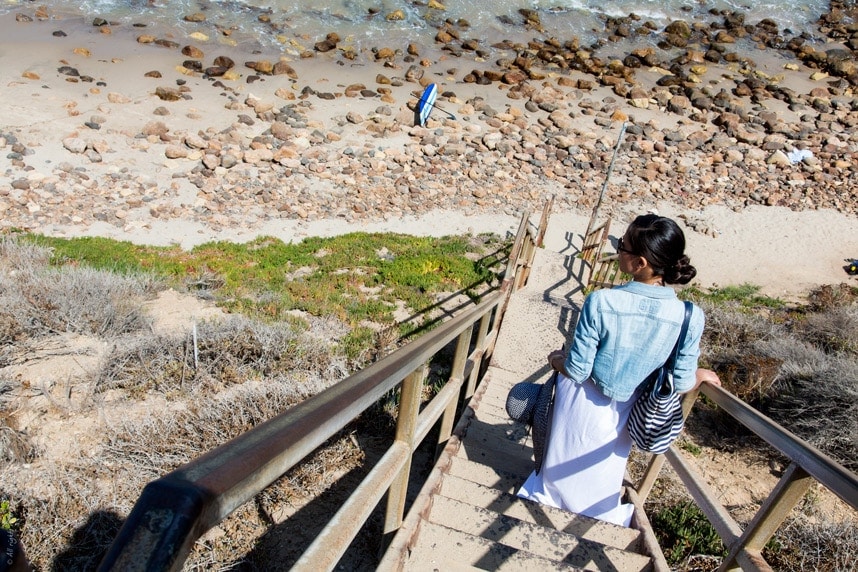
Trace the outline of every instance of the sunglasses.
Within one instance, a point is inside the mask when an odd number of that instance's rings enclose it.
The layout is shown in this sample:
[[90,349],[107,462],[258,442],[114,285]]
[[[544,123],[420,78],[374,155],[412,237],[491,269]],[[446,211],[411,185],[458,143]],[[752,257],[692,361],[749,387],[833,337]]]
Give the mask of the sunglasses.
[[616,248],[618,252],[624,252],[631,255],[638,255],[633,251],[628,249],[623,246],[623,237],[620,237],[617,242],[617,246]]

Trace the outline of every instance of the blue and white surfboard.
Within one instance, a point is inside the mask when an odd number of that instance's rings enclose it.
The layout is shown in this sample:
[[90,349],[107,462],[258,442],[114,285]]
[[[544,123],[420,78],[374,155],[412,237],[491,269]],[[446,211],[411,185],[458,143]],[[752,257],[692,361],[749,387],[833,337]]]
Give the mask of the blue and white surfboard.
[[419,119],[419,123],[421,126],[425,126],[426,122],[433,107],[437,96],[437,86],[433,83],[426,87],[417,105]]

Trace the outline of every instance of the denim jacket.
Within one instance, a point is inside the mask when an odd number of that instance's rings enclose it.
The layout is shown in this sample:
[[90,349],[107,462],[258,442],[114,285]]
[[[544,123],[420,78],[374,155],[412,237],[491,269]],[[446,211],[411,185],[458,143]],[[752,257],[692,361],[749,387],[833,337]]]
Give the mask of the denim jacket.
[[[670,287],[648,285],[638,282],[631,282],[611,289],[598,290],[586,297],[577,324],[572,345],[565,363],[566,370],[572,380],[580,383],[591,377],[603,394],[619,401],[628,401],[651,372],[664,363],[676,343],[684,316],[684,306]],[[682,392],[690,390],[695,384],[699,345],[704,325],[704,316],[701,309],[694,305],[684,343],[679,349],[674,374],[676,390]]]

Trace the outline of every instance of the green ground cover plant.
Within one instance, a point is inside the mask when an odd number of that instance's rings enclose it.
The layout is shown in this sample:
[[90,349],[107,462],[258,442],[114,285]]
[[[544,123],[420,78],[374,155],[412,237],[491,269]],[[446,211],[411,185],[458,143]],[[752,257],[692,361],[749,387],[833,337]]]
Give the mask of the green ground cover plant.
[[[334,316],[354,328],[342,342],[352,357],[361,356],[368,341],[386,328],[396,327],[401,337],[433,325],[432,315],[424,310],[434,307],[439,297],[453,292],[474,300],[497,284],[510,244],[496,235],[429,237],[374,233],[354,233],[330,238],[308,238],[301,242],[288,244],[278,239],[263,236],[247,243],[210,242],[185,251],[177,247],[153,247],[94,237],[66,239],[34,235],[20,235],[21,241],[49,249],[51,265],[66,268],[80,266],[122,275],[149,275],[173,285],[205,292],[230,311],[269,321],[287,320],[295,310],[317,316]],[[397,310],[406,312],[411,319],[396,320]]]

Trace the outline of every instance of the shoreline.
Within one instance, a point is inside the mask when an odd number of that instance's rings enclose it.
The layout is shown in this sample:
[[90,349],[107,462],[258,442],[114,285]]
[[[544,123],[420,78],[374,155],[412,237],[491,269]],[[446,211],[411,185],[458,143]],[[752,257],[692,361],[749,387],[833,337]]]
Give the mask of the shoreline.
[[[556,199],[549,241],[562,247],[566,232],[582,233],[602,186],[622,122],[628,125],[601,213],[615,221],[614,236],[634,214],[652,209],[684,220],[692,261],[700,270],[700,286],[754,283],[771,295],[797,296],[815,285],[856,281],[842,270],[848,258],[858,257],[858,168],[858,136],[850,128],[858,119],[850,80],[815,76],[819,70],[794,61],[795,69],[784,69],[784,54],[759,49],[750,55],[757,67],[694,60],[704,46],[691,45],[686,67],[702,66],[699,83],[714,106],[720,94],[729,94],[730,107],[700,108],[658,85],[666,72],[658,65],[596,76],[594,70],[538,68],[519,81],[468,82],[464,76],[481,68],[486,78],[494,65],[470,54],[456,55],[433,46],[372,61],[365,53],[350,61],[340,52],[298,55],[244,52],[238,48],[196,38],[158,38],[157,30],[119,27],[108,32],[80,21],[17,22],[13,13],[0,19],[0,30],[8,40],[0,58],[7,90],[0,126],[0,151],[5,158],[0,176],[0,231],[14,228],[66,237],[96,235],[149,244],[179,244],[185,248],[211,240],[248,240],[264,234],[287,241],[360,230],[436,234],[514,231],[523,210],[538,213],[549,196]],[[414,92],[430,81],[439,84],[439,107],[454,113],[456,120],[434,111],[426,128],[413,126]],[[234,74],[216,78],[184,68],[186,45],[200,49],[205,67],[224,54],[235,60]],[[269,75],[247,67],[249,61],[283,62],[283,75]],[[158,46],[137,40],[144,33],[176,45]],[[789,152],[807,150],[812,155],[792,164]],[[777,83],[762,78],[783,75]]]

